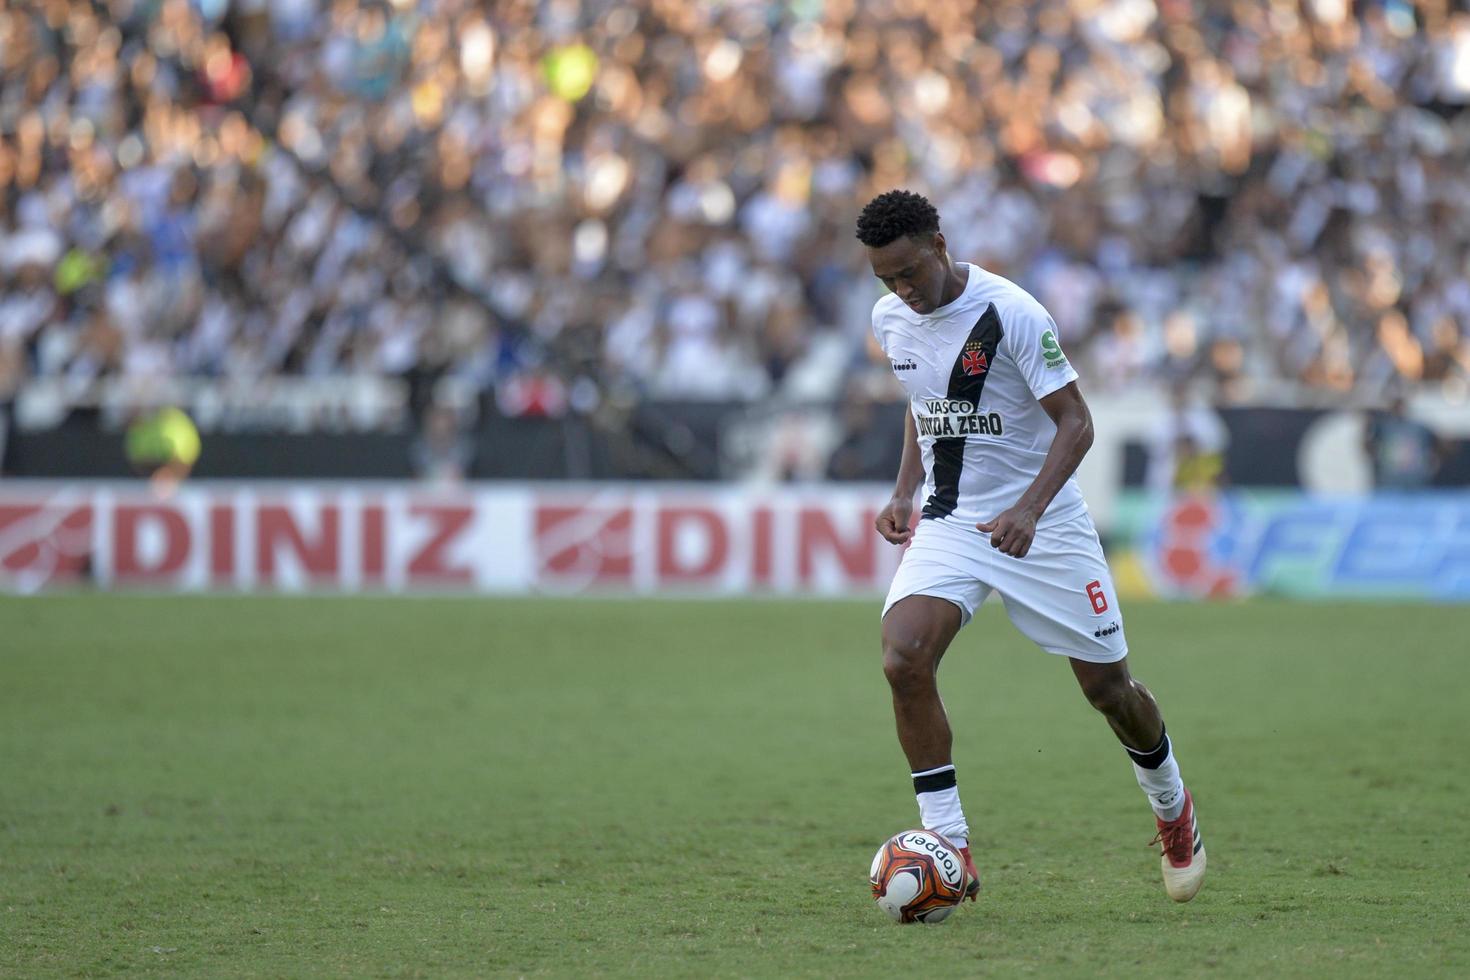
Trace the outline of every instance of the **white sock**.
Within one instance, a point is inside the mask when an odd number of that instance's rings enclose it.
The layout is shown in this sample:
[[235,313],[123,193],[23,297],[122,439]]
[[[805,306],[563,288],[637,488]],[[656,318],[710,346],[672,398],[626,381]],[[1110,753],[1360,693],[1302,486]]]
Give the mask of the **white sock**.
[[1152,808],[1159,818],[1166,821],[1177,819],[1182,813],[1185,803],[1184,789],[1178,765],[1172,750],[1172,744],[1165,730],[1158,745],[1150,751],[1142,752],[1124,746],[1132,761],[1138,783],[1148,798]]
[[919,807],[922,826],[947,838],[957,847],[962,848],[968,846],[968,827],[959,797],[954,765],[948,764],[936,768],[912,773],[916,797]]

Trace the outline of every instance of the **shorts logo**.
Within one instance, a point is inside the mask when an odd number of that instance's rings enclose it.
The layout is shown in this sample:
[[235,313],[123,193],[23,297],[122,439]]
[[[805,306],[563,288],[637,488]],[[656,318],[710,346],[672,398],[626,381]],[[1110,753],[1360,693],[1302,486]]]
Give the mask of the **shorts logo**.
[[901,372],[917,370],[918,366],[912,359],[906,359],[904,362],[890,361],[892,370],[896,372]]
[[1120,631],[1122,626],[1114,619],[1107,627],[1094,631],[1094,638],[1100,638],[1112,635]]
[[1061,349],[1053,330],[1046,330],[1041,337],[1041,346],[1043,358],[1047,368],[1056,368],[1066,364],[1066,358]]

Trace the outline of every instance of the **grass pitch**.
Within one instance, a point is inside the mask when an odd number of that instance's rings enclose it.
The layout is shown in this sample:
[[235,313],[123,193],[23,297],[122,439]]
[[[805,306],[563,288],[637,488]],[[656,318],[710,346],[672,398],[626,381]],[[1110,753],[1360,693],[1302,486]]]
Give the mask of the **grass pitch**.
[[878,663],[876,603],[532,601],[75,597],[0,602],[0,976],[826,976],[969,975],[1458,976],[1470,975],[1470,840],[1466,817],[1470,611],[1461,608],[1375,605],[1143,605],[1127,608],[1134,671],[1157,692],[1198,805],[1211,868],[1201,896],[1183,907],[1162,892],[1149,812],[1121,749],[1076,691],[1065,662],[1035,650],[990,606],[961,635],[940,676],[957,734],[956,756],[985,893],[940,927],[895,927],[871,903],[864,878],[874,849],[917,818]]

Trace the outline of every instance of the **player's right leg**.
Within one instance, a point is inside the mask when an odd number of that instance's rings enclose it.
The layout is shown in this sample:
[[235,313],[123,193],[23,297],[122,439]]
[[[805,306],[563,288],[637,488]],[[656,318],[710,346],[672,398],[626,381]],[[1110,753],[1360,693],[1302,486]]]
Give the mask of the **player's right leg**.
[[923,826],[948,838],[960,848],[968,871],[967,898],[976,899],[980,885],[968,845],[968,828],[959,797],[955,768],[952,761],[952,732],[937,686],[937,669],[944,654],[963,622],[960,608],[951,601],[927,595],[911,595],[897,601],[884,615],[882,632],[883,670],[890,686],[899,741],[909,763]]
[[927,595],[910,595],[894,604],[884,616],[882,624],[883,670],[891,689],[899,741],[913,771],[917,773],[951,765],[952,733],[937,686],[937,671],[940,661],[962,623],[960,609],[949,600]]
[[884,605],[882,623],[883,667],[891,689],[899,739],[909,763],[923,827],[950,839],[962,850],[970,877],[967,893],[973,899],[980,889],[968,847],[968,828],[960,802],[951,751],[952,734],[937,685],[938,664],[959,629],[967,623],[991,590],[981,580],[983,561],[989,557],[977,546],[974,531],[935,520],[922,520],[895,575]]

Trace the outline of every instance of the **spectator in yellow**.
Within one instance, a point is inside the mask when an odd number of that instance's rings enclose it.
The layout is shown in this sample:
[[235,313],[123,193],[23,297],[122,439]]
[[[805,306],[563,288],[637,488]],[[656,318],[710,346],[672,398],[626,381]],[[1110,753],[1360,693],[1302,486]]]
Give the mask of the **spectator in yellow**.
[[177,407],[167,406],[142,413],[130,423],[126,433],[126,455],[135,472],[148,477],[154,489],[161,495],[168,495],[189,475],[201,452],[201,441],[197,428],[187,414]]
[[1228,431],[1218,413],[1209,405],[1196,397],[1187,383],[1180,380],[1171,387],[1168,410],[1157,420],[1151,440],[1146,484],[1154,493],[1166,496],[1177,493],[1204,493],[1218,488],[1224,479],[1224,459],[1229,440]]

